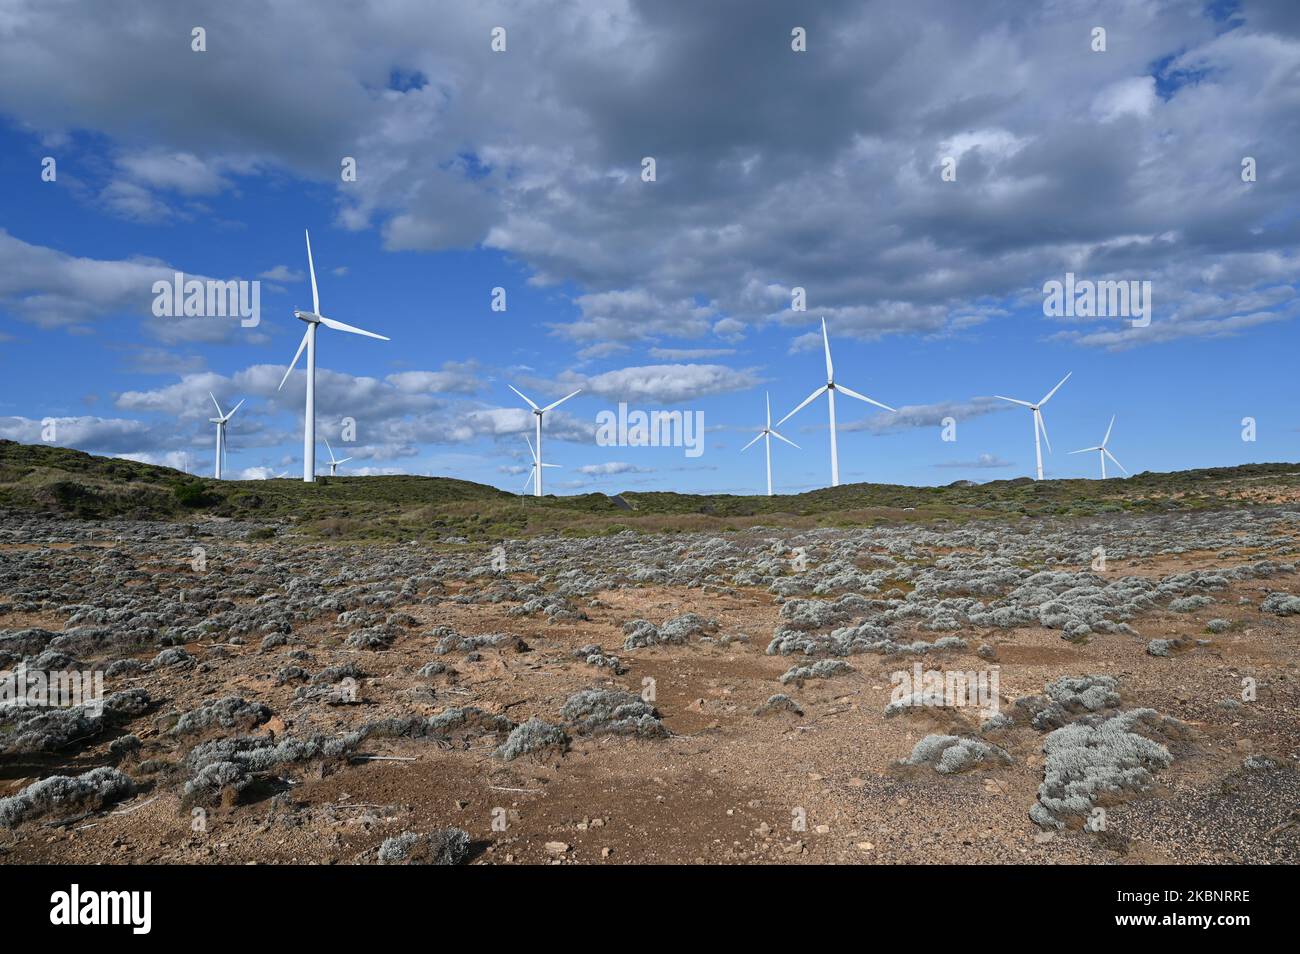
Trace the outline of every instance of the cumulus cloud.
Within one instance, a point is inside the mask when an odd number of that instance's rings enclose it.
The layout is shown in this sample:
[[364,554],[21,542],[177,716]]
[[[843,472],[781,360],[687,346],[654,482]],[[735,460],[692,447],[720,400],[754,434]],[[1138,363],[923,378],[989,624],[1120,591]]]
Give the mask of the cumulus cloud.
[[1012,462],[1003,459],[994,454],[981,452],[975,460],[969,461],[952,460],[935,464],[934,466],[940,468],[979,469],[996,469],[1013,466]]
[[667,348],[655,347],[650,350],[650,356],[655,359],[669,361],[688,361],[729,356],[737,351],[733,348]]
[[385,380],[400,391],[407,393],[452,393],[471,394],[478,393],[483,387],[481,366],[475,361],[462,362],[445,362],[441,371],[414,371],[400,372],[387,376]]
[[750,389],[761,381],[753,371],[733,369],[722,365],[696,364],[664,364],[621,368],[582,379],[584,390],[595,396],[617,401],[670,404],[694,400],[708,396]]
[[48,443],[58,446],[73,447],[94,453],[109,455],[123,455],[153,443],[148,423],[137,420],[91,416],[52,416],[48,418],[34,419],[16,416],[0,417],[0,438],[31,444],[44,443],[47,435],[51,437]]
[[923,405],[905,405],[892,412],[880,412],[870,417],[839,424],[839,429],[845,431],[864,431],[875,434],[884,434],[925,427],[942,427],[949,416],[959,423],[984,415],[1011,409],[1013,405],[992,397],[977,397],[964,401],[949,401]]
[[579,473],[590,476],[609,476],[633,473],[648,473],[653,472],[653,468],[642,467],[623,462],[608,462],[592,465],[584,465],[577,468]]
[[[0,63],[0,110],[46,137],[87,129],[118,145],[118,159],[102,197],[122,214],[147,220],[167,215],[173,198],[189,201],[233,188],[251,171],[292,175],[335,187],[338,224],[377,230],[390,249],[492,248],[526,264],[533,284],[575,289],[576,316],[551,330],[586,348],[666,338],[737,341],[759,324],[810,325],[783,293],[798,285],[842,335],[949,334],[1033,292],[1065,269],[1129,273],[1163,283],[1164,319],[1212,284],[1220,307],[1172,330],[1146,332],[1144,344],[1240,328],[1250,311],[1235,300],[1262,287],[1240,254],[1293,249],[1300,187],[1294,76],[1300,57],[1293,4],[1245,0],[1228,17],[1218,5],[1116,0],[1026,8],[1013,0],[983,4],[826,0],[800,13],[812,43],[807,55],[788,54],[789,6],[774,0],[730,0],[685,6],[636,0],[540,0],[525,10],[501,0],[437,7],[413,0],[332,9],[284,4],[255,16],[232,4],[151,5],[122,18],[111,5],[19,2],[6,12],[6,56]],[[197,17],[223,42],[198,70],[184,37]],[[482,36],[507,20],[521,40],[485,68]],[[1260,182],[1247,186],[1235,174],[1246,150],[1262,154]],[[70,312],[37,299],[22,310],[52,323]],[[355,183],[339,184],[337,156],[354,155],[361,173]],[[1112,41],[1104,56],[1089,50],[1089,30],[1105,22]],[[648,153],[657,159],[657,181],[642,182],[639,162]],[[1104,332],[1077,336],[1078,345],[1113,346]],[[956,182],[938,177],[943,158],[956,159]],[[150,103],[148,131],[140,130],[139,102]],[[1223,263],[1215,279],[1184,280]],[[1280,281],[1295,295],[1295,272]]]
[[[235,340],[240,335],[247,342],[266,341],[265,335],[255,328],[243,328],[238,318],[157,318],[152,315],[154,281],[172,282],[176,272],[185,270],[150,257],[109,260],[71,255],[48,247],[27,243],[0,228],[0,309],[42,328],[84,332],[93,330],[97,322],[124,314],[144,319],[141,327],[153,337],[167,344],[194,342],[219,343]],[[186,272],[186,277],[207,281],[209,277]]]
[[259,278],[271,281],[287,283],[294,283],[303,281],[308,277],[303,271],[293,269],[283,264],[279,264],[261,273]]
[[191,153],[177,152],[150,151],[124,155],[117,158],[120,171],[138,183],[155,188],[174,191],[187,195],[210,195],[228,188],[230,183],[222,177],[214,166]]

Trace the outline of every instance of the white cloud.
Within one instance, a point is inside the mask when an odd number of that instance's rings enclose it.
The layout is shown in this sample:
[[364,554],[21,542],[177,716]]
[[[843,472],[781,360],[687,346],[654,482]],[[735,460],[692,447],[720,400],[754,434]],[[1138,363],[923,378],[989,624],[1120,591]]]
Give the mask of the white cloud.
[[286,283],[295,283],[304,281],[307,277],[306,273],[300,270],[295,270],[284,264],[279,264],[261,273],[259,278],[271,281]]
[[988,453],[980,453],[974,461],[961,461],[953,460],[935,464],[934,466],[940,468],[979,469],[998,469],[1013,466],[1012,462],[1005,460],[994,454]]
[[922,405],[907,405],[900,407],[894,412],[880,412],[864,419],[840,423],[839,428],[844,431],[865,431],[876,435],[926,427],[942,427],[945,419],[951,417],[959,424],[973,418],[1010,409],[1015,406],[992,397],[977,397],[964,401],[948,401]]
[[623,368],[586,378],[583,382],[584,389],[595,396],[618,401],[636,402],[679,403],[719,394],[750,389],[761,381],[752,371],[737,370],[721,365],[699,364],[665,364]]
[[[0,308],[23,320],[43,328],[85,332],[93,329],[98,322],[123,315],[140,317],[144,331],[162,342],[174,344],[197,341],[212,343],[231,341],[242,335],[246,342],[266,341],[265,334],[255,328],[242,328],[238,319],[202,318],[155,318],[152,314],[154,281],[172,282],[178,268],[155,258],[140,257],[118,260],[105,260],[75,256],[47,247],[29,244],[0,229]],[[207,281],[209,276],[186,272],[187,277]]]
[[127,154],[118,158],[118,165],[123,172],[138,183],[157,189],[171,190],[187,195],[210,195],[228,188],[230,183],[219,174],[213,166],[191,153],[151,151],[144,153]]
[[633,473],[653,473],[653,468],[642,467],[623,462],[607,462],[602,464],[584,465],[577,468],[578,472],[590,476],[609,476]]
[[1128,78],[1114,83],[1099,92],[1093,104],[1093,112],[1105,123],[1126,115],[1144,118],[1150,114],[1158,102],[1155,79],[1152,75]]

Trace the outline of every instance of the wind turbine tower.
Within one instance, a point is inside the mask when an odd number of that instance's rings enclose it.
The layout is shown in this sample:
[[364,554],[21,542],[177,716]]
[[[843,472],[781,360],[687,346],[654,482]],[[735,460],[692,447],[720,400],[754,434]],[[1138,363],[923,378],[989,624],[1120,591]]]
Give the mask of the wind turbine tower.
[[747,444],[740,450],[743,452],[753,445],[762,437],[765,441],[767,488],[767,496],[773,496],[773,494],[770,439],[774,437],[798,449],[798,446],[774,430],[771,423],[770,395],[765,395],[766,401],[766,426]]
[[581,389],[576,390],[562,398],[545,407],[540,407],[533,401],[512,385],[507,385],[530,406],[535,418],[535,436],[536,440],[535,449],[530,445],[533,452],[534,466],[533,470],[534,482],[534,495],[538,497],[543,495],[542,469],[549,465],[542,464],[542,426],[544,414],[580,393]]
[[321,315],[318,291],[309,235],[305,231],[312,291],[313,305],[311,312],[294,311],[295,317],[306,323],[307,327],[296,354],[287,369],[277,391],[282,388],[306,348],[307,354],[307,377],[304,422],[304,451],[303,482],[313,482],[315,478],[315,397],[316,335],[319,324],[336,330],[386,341],[391,340],[386,337]]
[[833,366],[825,319],[823,317],[822,326],[827,380],[826,384],[821,386],[777,423],[778,427],[824,393],[828,396],[831,462],[831,486],[839,486],[839,480],[835,396],[837,391],[846,395],[889,411],[895,411],[896,409],[857,392],[835,381]]

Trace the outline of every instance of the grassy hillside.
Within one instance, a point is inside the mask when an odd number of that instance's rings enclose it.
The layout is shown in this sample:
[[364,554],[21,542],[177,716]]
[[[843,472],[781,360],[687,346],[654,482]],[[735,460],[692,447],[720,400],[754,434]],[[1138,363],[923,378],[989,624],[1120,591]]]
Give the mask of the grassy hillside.
[[324,537],[356,538],[493,539],[544,532],[591,536],[634,529],[652,532],[737,529],[758,524],[799,527],[869,525],[886,521],[973,520],[1017,514],[1028,516],[1082,516],[1119,512],[1153,512],[1243,505],[1300,499],[1300,467],[1292,464],[1263,464],[1159,474],[1145,473],[1128,479],[1031,481],[1025,478],[974,485],[961,482],[941,488],[860,483],[779,497],[656,493],[591,494],[567,497],[525,498],[480,484],[447,478],[405,476],[321,478],[312,486],[298,480],[224,481],[196,478],[174,469],[97,456],[60,447],[0,441],[0,508],[97,519],[181,519],[234,517],[262,521]]

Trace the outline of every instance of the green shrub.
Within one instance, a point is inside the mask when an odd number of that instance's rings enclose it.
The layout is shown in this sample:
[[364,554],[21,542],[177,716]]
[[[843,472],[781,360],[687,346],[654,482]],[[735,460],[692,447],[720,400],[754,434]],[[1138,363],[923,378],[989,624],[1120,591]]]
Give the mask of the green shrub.
[[183,507],[195,509],[208,507],[217,502],[219,498],[209,493],[200,481],[179,481],[173,484],[173,494]]

